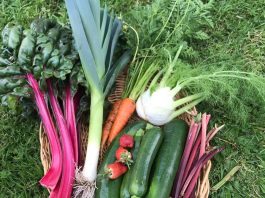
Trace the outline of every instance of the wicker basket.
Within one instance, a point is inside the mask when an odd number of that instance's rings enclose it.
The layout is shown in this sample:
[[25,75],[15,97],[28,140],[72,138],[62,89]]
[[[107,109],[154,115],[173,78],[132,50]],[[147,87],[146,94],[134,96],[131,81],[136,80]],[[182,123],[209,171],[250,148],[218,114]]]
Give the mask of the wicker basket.
[[[48,138],[46,134],[43,129],[42,125],[40,125],[39,135],[40,143],[40,153],[42,165],[43,165],[44,173],[45,175],[48,170],[50,166],[51,161],[51,157]],[[201,175],[197,186],[196,195],[197,198],[208,198],[210,190],[209,175],[211,168],[211,161],[207,161],[209,162],[202,168]],[[121,98],[123,90],[124,90],[125,84],[126,74],[122,74],[117,78],[115,86],[116,85],[115,89],[110,95],[107,100],[111,103],[113,103]],[[88,127],[83,124],[78,124],[79,138],[81,143],[80,146],[80,164],[82,165],[84,163],[87,141],[87,128]],[[183,113],[179,118],[187,122],[187,124],[190,124],[191,119],[191,115],[187,113]],[[137,119],[136,114],[132,120],[133,120]]]

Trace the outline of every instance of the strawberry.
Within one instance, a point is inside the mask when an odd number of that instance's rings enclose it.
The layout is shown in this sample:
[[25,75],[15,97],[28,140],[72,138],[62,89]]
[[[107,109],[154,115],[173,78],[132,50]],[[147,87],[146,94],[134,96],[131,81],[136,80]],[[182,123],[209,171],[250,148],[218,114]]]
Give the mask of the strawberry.
[[118,142],[120,142],[120,146],[126,148],[133,148],[134,144],[134,141],[133,136],[126,134],[125,134],[120,137],[120,141]]
[[129,166],[131,164],[132,160],[132,154],[126,149],[122,147],[119,147],[116,151],[116,158],[118,161],[128,165]]
[[107,166],[105,170],[106,174],[108,174],[108,177],[111,179],[116,179],[122,175],[127,172],[128,168],[127,166],[120,162],[117,162],[117,161],[113,163],[108,165]]

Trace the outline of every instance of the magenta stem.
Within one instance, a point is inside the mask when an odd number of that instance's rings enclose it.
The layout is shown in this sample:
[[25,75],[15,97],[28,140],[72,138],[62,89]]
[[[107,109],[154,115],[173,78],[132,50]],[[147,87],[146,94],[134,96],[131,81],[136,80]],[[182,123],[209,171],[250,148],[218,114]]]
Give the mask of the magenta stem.
[[187,197],[191,197],[190,196],[194,189],[196,185],[198,179],[200,175],[201,168],[212,158],[217,154],[224,150],[224,147],[223,147],[212,150],[208,153],[203,155],[198,161],[194,167],[191,171],[189,176],[186,181],[181,191],[181,196]]
[[197,160],[198,160],[199,154],[198,149],[200,145],[201,141],[201,136],[197,136],[199,137],[197,138],[195,143],[192,149],[188,162],[186,167],[185,172],[183,177],[184,179],[182,183],[182,186],[186,180],[188,175],[190,172],[192,165],[194,165]]
[[200,174],[201,168],[213,157],[220,152],[224,150],[224,148],[222,147],[220,148],[218,148],[211,151],[207,154],[204,154],[198,161],[194,167],[191,171],[181,191],[181,196],[188,197],[190,197],[192,193],[193,192]]
[[47,172],[40,181],[40,184],[45,187],[49,189],[54,190],[61,176],[62,166],[62,154],[60,142],[52,117],[49,111],[48,107],[44,98],[44,95],[40,89],[38,83],[32,74],[27,74],[26,76],[29,84],[31,87],[34,94],[35,101],[37,106],[40,118],[41,118],[45,133],[46,133],[48,138],[51,151],[51,165],[48,171]]
[[201,143],[200,147],[199,158],[205,153],[206,145],[207,125],[207,121],[206,114],[205,112],[202,116],[202,120],[201,121],[202,125],[201,134]]
[[217,128],[214,128],[213,131],[212,129],[210,133],[208,133],[207,138],[207,143],[208,145],[210,141],[222,128],[226,125],[223,125]]
[[75,162],[78,166],[79,154],[79,144],[77,130],[75,112],[74,102],[73,98],[71,94],[71,90],[70,85],[67,85],[65,91],[65,97],[64,101],[65,107],[65,116],[68,129],[70,133],[71,141],[73,146],[74,152],[74,156]]
[[69,131],[60,106],[56,96],[55,96],[52,85],[50,80],[48,78],[47,82],[48,92],[50,101],[57,125],[61,136],[61,140],[63,151],[63,166],[61,180],[59,186],[56,187],[55,191],[52,192],[50,196],[51,198],[55,198],[60,197],[69,198],[71,197],[74,181],[75,166],[74,161],[74,153],[71,140]]
[[211,117],[211,116],[212,115],[208,114],[206,116],[206,123],[207,127],[210,121]]

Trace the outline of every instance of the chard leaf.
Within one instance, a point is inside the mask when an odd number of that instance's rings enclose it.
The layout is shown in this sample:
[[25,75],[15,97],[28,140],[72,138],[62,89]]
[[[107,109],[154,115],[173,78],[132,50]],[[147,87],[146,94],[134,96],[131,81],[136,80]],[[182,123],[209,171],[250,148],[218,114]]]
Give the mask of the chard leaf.
[[0,76],[1,78],[6,77],[12,76],[14,75],[18,75],[22,73],[20,71],[17,67],[12,66],[1,68],[0,66]]
[[19,25],[17,26],[12,27],[9,34],[8,45],[9,48],[16,50],[21,42],[22,38],[23,29],[22,26]]
[[0,58],[0,66],[6,66],[11,64],[12,63],[8,60],[1,57]]

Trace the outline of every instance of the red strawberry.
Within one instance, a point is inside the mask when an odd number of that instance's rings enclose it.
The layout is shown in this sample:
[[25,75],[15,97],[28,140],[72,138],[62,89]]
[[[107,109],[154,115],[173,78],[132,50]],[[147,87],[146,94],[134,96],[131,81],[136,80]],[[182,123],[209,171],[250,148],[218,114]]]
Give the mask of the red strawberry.
[[126,149],[122,147],[119,147],[116,151],[116,159],[120,162],[127,164],[129,166],[131,164],[132,160],[132,154]]
[[127,166],[120,162],[114,162],[114,163],[107,165],[107,166],[106,170],[105,170],[108,175],[109,178],[111,179],[115,179],[119,177],[125,173],[127,172],[128,168]]
[[125,134],[121,136],[120,141],[120,146],[126,148],[133,148],[134,144],[134,141],[133,136],[126,134]]

